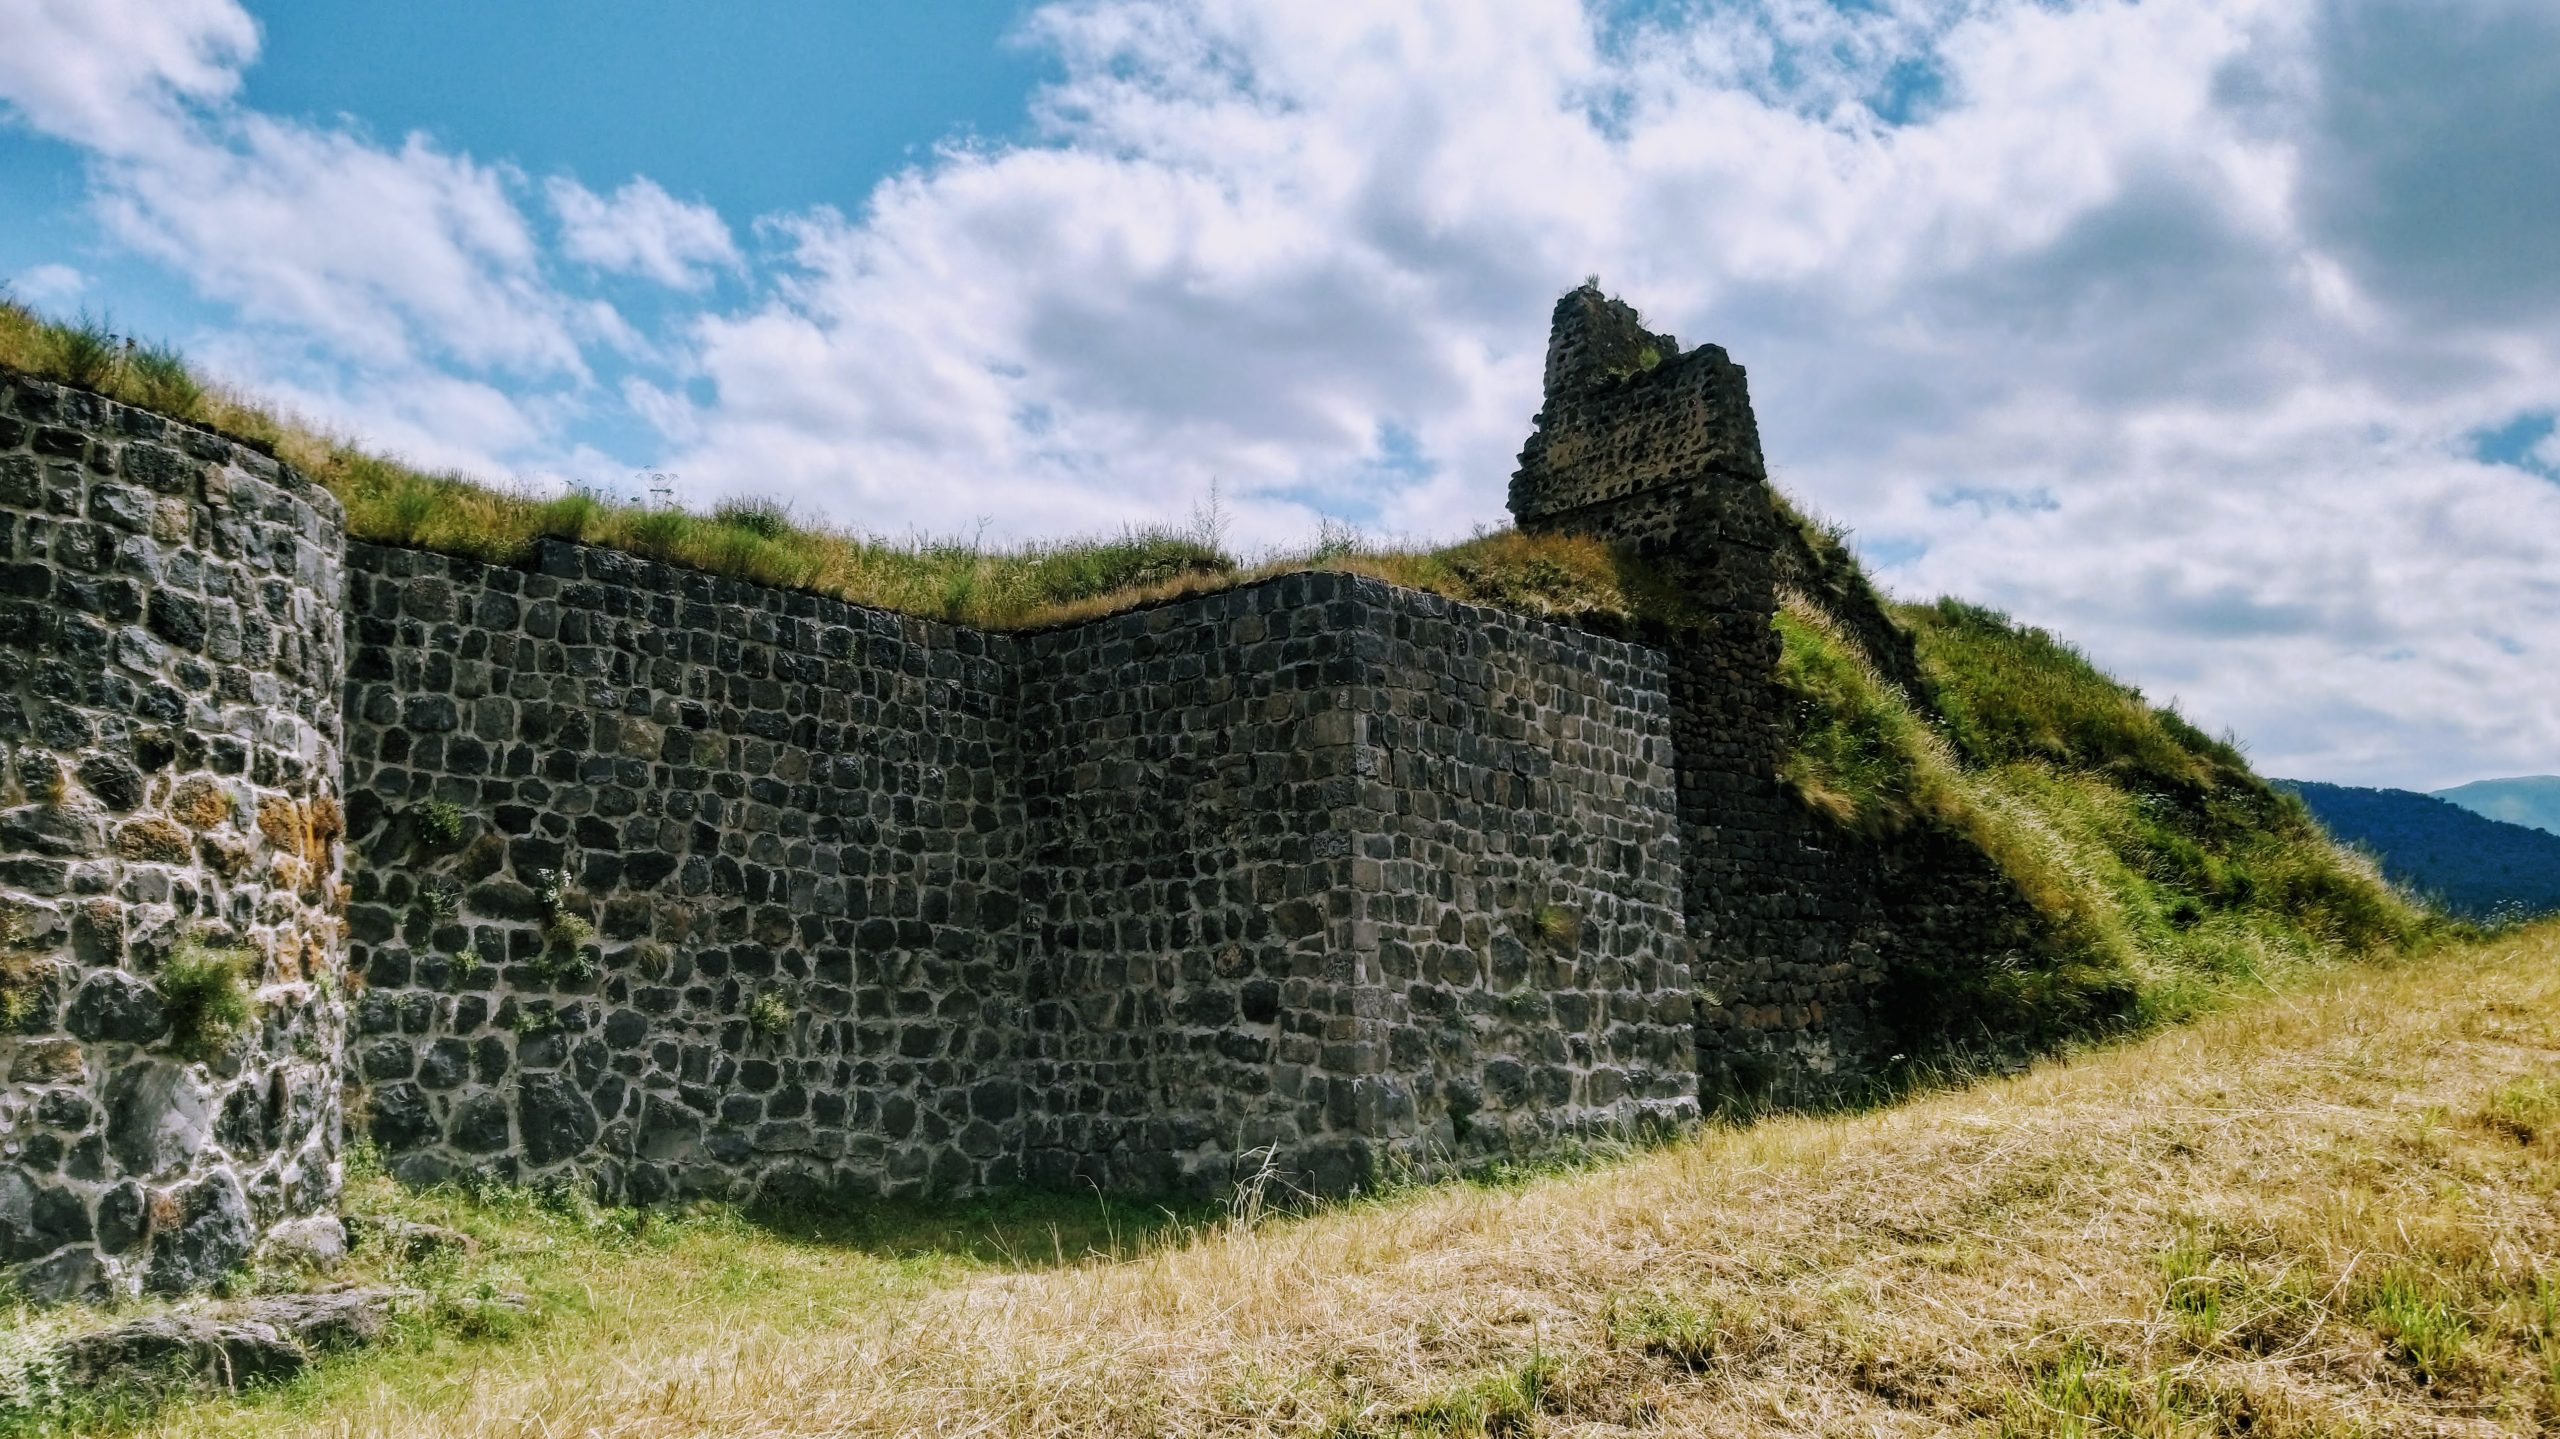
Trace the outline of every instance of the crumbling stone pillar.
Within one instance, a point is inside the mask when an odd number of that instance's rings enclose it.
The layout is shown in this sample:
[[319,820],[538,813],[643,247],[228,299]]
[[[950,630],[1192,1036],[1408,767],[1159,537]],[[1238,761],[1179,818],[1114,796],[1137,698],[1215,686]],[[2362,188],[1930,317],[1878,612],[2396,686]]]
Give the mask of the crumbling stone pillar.
[[[1882,976],[1874,946],[1856,933],[1873,906],[1868,876],[1800,806],[1778,778],[1787,747],[1787,695],[1774,681],[1780,643],[1772,624],[1782,587],[1807,569],[1803,535],[1768,483],[1743,369],[1713,344],[1682,352],[1673,336],[1646,331],[1634,310],[1587,284],[1558,301],[1551,332],[1544,403],[1511,485],[1510,505],[1523,530],[1594,535],[1661,571],[1681,595],[1685,616],[1665,642],[1670,659],[1686,924],[1696,953],[1698,1067],[1705,1097],[1742,1089],[1809,1098],[1857,1077],[1869,1061],[1868,1011]],[[1860,628],[1891,632],[1879,612]]]

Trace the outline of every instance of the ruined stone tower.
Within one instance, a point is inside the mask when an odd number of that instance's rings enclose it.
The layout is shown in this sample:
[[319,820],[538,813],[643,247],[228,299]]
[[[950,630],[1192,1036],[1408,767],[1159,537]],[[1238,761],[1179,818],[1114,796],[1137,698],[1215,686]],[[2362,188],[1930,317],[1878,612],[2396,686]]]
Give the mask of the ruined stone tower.
[[1682,352],[1673,336],[1647,331],[1635,311],[1590,283],[1565,294],[1554,309],[1542,407],[1510,486],[1510,508],[1524,531],[1593,535],[1662,574],[1682,597],[1683,621],[1660,639],[1671,676],[1671,721],[1683,866],[1683,907],[1698,991],[1696,1040],[1702,1102],[1740,1093],[1808,1101],[1856,1089],[1902,1046],[1907,1018],[1934,1010],[1928,977],[1977,963],[1987,935],[2013,931],[2020,905],[2006,882],[1973,848],[1926,829],[1881,840],[1848,835],[1808,811],[1783,780],[1795,701],[1777,679],[1781,645],[1773,620],[1790,591],[1819,607],[1924,714],[1930,703],[1908,636],[1847,557],[1826,546],[1769,485],[1743,369],[1714,344]]
[[1675,548],[1692,535],[1678,523],[1766,479],[1743,370],[1712,344],[1683,354],[1673,336],[1646,331],[1634,309],[1588,285],[1565,294],[1555,309],[1545,368],[1545,401],[1510,488],[1510,508],[1523,529],[1588,533],[1649,549]]

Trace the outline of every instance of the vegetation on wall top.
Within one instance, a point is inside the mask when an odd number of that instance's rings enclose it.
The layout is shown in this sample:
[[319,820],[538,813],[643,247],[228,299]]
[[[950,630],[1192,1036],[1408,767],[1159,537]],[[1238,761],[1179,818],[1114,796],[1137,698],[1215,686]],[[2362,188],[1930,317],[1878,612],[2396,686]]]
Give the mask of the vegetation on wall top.
[[0,296],[0,366],[65,383],[226,435],[279,457],[338,497],[354,538],[506,564],[524,563],[543,537],[571,540],[755,583],[825,594],[854,603],[996,629],[1031,628],[1088,618],[1183,594],[1222,589],[1309,567],[1355,571],[1457,598],[1544,614],[1625,613],[1631,609],[1605,548],[1589,541],[1495,533],[1427,553],[1370,545],[1344,526],[1331,525],[1307,548],[1248,563],[1226,549],[1214,523],[1186,529],[1137,528],[1104,538],[993,546],[974,539],[875,537],[808,521],[769,501],[726,501],[707,513],[669,506],[634,504],[582,490],[546,495],[417,467],[274,409],[199,375],[169,347],[121,340],[100,320],[55,320]]

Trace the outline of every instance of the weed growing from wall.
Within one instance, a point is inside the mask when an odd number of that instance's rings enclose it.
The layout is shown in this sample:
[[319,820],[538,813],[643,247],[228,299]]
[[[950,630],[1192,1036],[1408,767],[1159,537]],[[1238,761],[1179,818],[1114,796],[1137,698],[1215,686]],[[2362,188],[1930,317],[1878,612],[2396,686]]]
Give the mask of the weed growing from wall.
[[466,818],[460,807],[452,802],[438,798],[429,798],[412,807],[409,815],[420,840],[431,847],[444,848],[460,843],[466,831]]
[[247,980],[254,957],[241,950],[188,945],[179,947],[163,963],[155,981],[169,1027],[169,1044],[174,1051],[188,1059],[208,1060],[220,1054],[255,1021],[258,1011]]
[[535,898],[544,915],[540,928],[542,947],[531,963],[536,975],[547,982],[581,982],[596,975],[599,967],[593,949],[598,934],[568,886],[566,874],[557,870],[541,870],[530,877]]
[[1533,911],[1532,924],[1537,937],[1553,950],[1568,954],[1578,949],[1581,932],[1581,917],[1575,909],[1565,905],[1549,903],[1540,905]]
[[767,989],[757,994],[749,1004],[745,1016],[749,1030],[760,1038],[775,1038],[788,1031],[792,1018],[791,1010],[780,990]]
[[448,880],[433,878],[420,882],[417,891],[417,909],[432,924],[442,925],[454,919],[459,913],[462,896],[461,887]]
[[582,916],[564,913],[551,917],[542,928],[543,947],[532,961],[532,968],[539,978],[551,983],[577,983],[593,977],[599,968],[591,947],[596,934],[592,923]]

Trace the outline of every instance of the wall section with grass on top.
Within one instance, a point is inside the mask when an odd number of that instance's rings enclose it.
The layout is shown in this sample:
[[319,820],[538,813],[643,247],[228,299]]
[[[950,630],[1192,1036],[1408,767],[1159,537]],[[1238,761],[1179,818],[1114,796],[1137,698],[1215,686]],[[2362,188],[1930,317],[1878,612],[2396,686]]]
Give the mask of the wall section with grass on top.
[[345,678],[340,517],[335,499],[261,453],[95,395],[18,377],[0,378],[0,849],[0,1270],[36,1299],[185,1292],[228,1272],[278,1223],[330,1211],[337,1197],[344,1002],[338,692]]
[[394,1174],[418,1183],[475,1173],[579,1184],[620,1200],[950,1194],[1022,1181],[1128,1192],[1216,1192],[1267,1166],[1285,1185],[1333,1194],[1462,1162],[1534,1156],[1583,1136],[1675,1127],[1694,1114],[1660,657],[1643,648],[1338,574],[1297,574],[1027,635],[990,634],[686,572],[585,546],[546,542],[531,572],[359,544],[351,553],[354,648],[348,737],[356,1005],[349,1067]]

